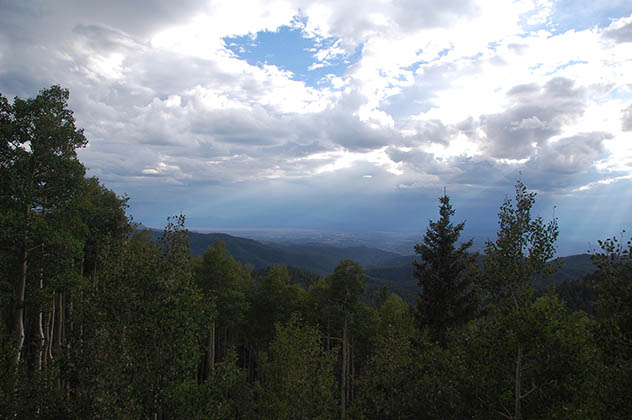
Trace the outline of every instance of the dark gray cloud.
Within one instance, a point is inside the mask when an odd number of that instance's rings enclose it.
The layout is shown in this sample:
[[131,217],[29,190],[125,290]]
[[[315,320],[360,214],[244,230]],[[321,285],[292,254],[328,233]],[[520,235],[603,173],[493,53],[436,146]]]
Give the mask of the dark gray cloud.
[[471,116],[460,122],[455,125],[455,128],[467,135],[469,136],[473,136],[477,127],[476,121]]
[[509,43],[508,45],[507,43],[507,48],[512,51],[518,55],[522,55],[527,51],[529,47],[525,44],[515,43]]
[[[388,30],[406,33],[415,32],[424,28],[435,28],[450,24],[460,18],[478,16],[479,10],[475,2],[471,0],[449,0],[438,2],[431,0],[398,0],[391,2],[367,1],[362,4],[363,12],[358,14],[358,5],[355,1],[345,2],[329,0],[331,13],[328,19],[332,35],[340,37],[345,46],[354,48],[365,40],[371,33],[384,32],[385,28],[384,23],[373,19],[376,15],[385,17],[389,25]],[[299,7],[303,10],[309,9],[309,4]]]
[[600,174],[594,169],[594,163],[607,157],[608,154],[603,141],[614,137],[609,133],[603,132],[589,132],[559,139],[554,142],[548,142],[539,147],[536,154],[524,165],[524,172],[530,174],[535,188],[546,190],[565,190],[578,187],[601,178]]
[[570,123],[582,114],[586,106],[586,91],[580,87],[575,87],[572,80],[560,77],[556,77],[547,82],[544,86],[540,87],[533,84],[515,86],[508,93],[508,97],[513,103],[506,111],[496,114],[482,115],[480,119],[481,126],[487,135],[487,141],[483,144],[489,155],[498,158],[521,159],[531,156],[537,145],[560,133],[564,125]]
[[630,105],[630,106],[623,110],[622,113],[622,130],[625,131],[632,131],[632,105]]
[[85,41],[84,45],[93,51],[112,51],[132,49],[137,46],[137,42],[127,34],[117,29],[101,25],[80,25],[74,27],[72,31],[74,35],[76,35],[75,39]]
[[421,27],[426,27],[430,28],[443,26],[464,15],[472,17],[478,14],[478,9],[474,2],[467,0],[447,0],[439,3],[434,0],[401,0],[394,2],[396,21],[404,30],[411,31],[417,30]]
[[401,138],[401,134],[393,129],[380,127],[375,129],[363,122],[356,116],[351,113],[338,113],[334,110],[319,117],[325,125],[325,137],[334,144],[338,145],[353,151],[370,151],[390,144],[397,143]]
[[393,162],[404,163],[422,173],[436,173],[438,170],[438,163],[435,159],[434,155],[417,149],[410,151],[406,151],[393,147],[388,147],[387,152],[388,156]]
[[605,30],[603,34],[607,38],[612,39],[618,43],[632,42],[632,20],[622,26],[617,28]]
[[520,97],[523,95],[535,94],[540,90],[540,86],[534,83],[530,83],[526,84],[515,85],[512,89],[508,90],[507,95],[511,97],[513,96]]
[[285,140],[291,135],[286,125],[282,124],[284,118],[280,115],[271,114],[261,107],[257,106],[251,109],[221,109],[204,112],[202,110],[193,117],[191,123],[191,132],[221,142],[236,145],[242,145],[250,147],[272,145]]
[[446,145],[448,144],[451,137],[458,133],[459,129],[450,125],[446,126],[443,122],[437,119],[433,119],[429,120],[425,120],[417,121],[413,126],[416,132],[415,136],[412,136],[416,143],[434,143]]
[[502,163],[495,160],[482,156],[471,157],[467,156],[457,156],[449,160],[449,165],[455,169],[450,180],[451,183],[461,185],[469,185],[487,188],[504,187],[508,185],[512,185],[520,174],[521,165]]
[[45,40],[55,42],[64,37],[77,25],[100,25],[116,28],[135,37],[142,38],[167,25],[185,22],[198,12],[206,9],[205,2],[198,0],[184,0],[176,2],[165,0],[140,0],[136,1],[114,0],[103,2],[72,0],[53,2],[45,0],[23,0],[15,2],[5,0],[0,3],[3,12],[0,16],[0,22],[6,29],[4,33],[16,42],[41,42]]
[[439,176],[443,183],[453,185],[469,185],[484,188],[498,188],[510,185],[523,174],[528,179],[529,187],[544,191],[565,191],[571,188],[576,188],[602,178],[602,175],[594,167],[595,162],[608,157],[608,153],[604,145],[604,140],[614,138],[611,134],[603,132],[590,132],[563,138],[553,142],[545,142],[538,146],[532,156],[524,163],[510,163],[486,156],[457,156],[441,159],[431,154],[417,149],[407,152],[394,148],[389,148],[387,152],[392,161],[405,164],[407,169],[421,175]]
[[[22,0],[18,2],[0,1],[0,83],[1,92],[11,95],[33,96],[41,89],[56,83],[60,83],[76,92],[90,84],[90,80],[80,80],[87,72],[90,59],[101,57],[103,53],[135,49],[148,45],[148,38],[156,31],[167,26],[186,22],[192,15],[206,7],[201,0],[186,0],[182,2],[143,0],[130,2],[121,0],[102,2],[71,0],[51,2],[44,0]],[[16,84],[16,75],[20,75],[20,81]]]
[[606,157],[606,150],[604,146],[604,140],[613,138],[612,134],[605,132],[588,132],[560,139],[554,142],[547,143],[539,152],[537,158],[533,160],[545,163],[545,165],[561,173],[576,173],[584,171],[591,167],[595,161]]

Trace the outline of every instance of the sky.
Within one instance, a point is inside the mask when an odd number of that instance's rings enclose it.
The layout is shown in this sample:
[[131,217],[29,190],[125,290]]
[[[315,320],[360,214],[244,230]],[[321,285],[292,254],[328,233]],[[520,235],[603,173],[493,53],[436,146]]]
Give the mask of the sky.
[[465,237],[493,239],[497,228],[497,212],[504,199],[512,197],[516,179],[538,194],[533,215],[560,221],[559,253],[564,256],[596,247],[596,241],[632,227],[632,1],[471,0],[262,1],[140,0],[136,1],[36,0],[0,0],[0,93],[7,98],[36,96],[39,91],[56,83],[70,90],[69,105],[90,143],[78,152],[89,173],[117,193],[130,195],[130,215],[144,225],[161,227],[168,216],[183,213],[191,230],[262,229],[300,229],[346,232],[407,232],[421,237],[430,219],[437,219],[438,198],[446,188],[456,212],[454,221],[466,220]]

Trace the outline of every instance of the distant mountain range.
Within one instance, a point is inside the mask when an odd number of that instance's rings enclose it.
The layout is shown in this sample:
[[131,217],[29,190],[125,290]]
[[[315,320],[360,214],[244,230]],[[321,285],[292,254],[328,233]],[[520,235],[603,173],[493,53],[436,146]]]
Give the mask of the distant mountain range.
[[[190,245],[193,256],[202,255],[208,247],[214,246],[217,240],[224,242],[229,253],[237,260],[245,264],[251,264],[256,271],[277,264],[304,270],[320,275],[331,273],[337,264],[343,259],[349,258],[358,262],[365,268],[365,272],[369,277],[369,295],[385,286],[396,292],[409,301],[414,301],[418,288],[413,272],[412,262],[418,258],[414,255],[403,255],[388,251],[364,246],[341,247],[316,243],[292,244],[266,243],[222,233],[208,233],[188,232]],[[596,270],[588,254],[581,254],[562,258],[563,264],[552,280],[553,284],[559,284],[563,281],[577,279]],[[152,229],[154,239],[158,239],[162,232]],[[540,288],[547,286],[550,282],[546,284],[535,284]]]
[[330,273],[341,260],[347,258],[357,261],[364,266],[391,266],[402,262],[402,255],[387,251],[362,246],[348,247],[341,247],[319,244],[297,244],[287,245],[275,243],[264,243],[253,240],[220,233],[211,233],[205,234],[193,232],[189,232],[190,247],[193,255],[200,255],[209,247],[214,245],[216,241],[220,240],[225,242],[227,250],[238,261],[251,264],[256,268],[262,268],[276,264],[292,266],[306,269],[320,275]]

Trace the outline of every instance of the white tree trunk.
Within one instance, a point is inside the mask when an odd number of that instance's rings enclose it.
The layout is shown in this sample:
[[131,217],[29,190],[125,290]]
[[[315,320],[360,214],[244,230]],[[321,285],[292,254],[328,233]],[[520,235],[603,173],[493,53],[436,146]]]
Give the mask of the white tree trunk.
[[27,271],[27,260],[28,254],[26,249],[26,245],[25,243],[21,255],[21,263],[15,291],[15,309],[14,313],[15,323],[16,345],[16,353],[14,359],[14,367],[18,365],[21,359],[21,354],[23,347],[25,338],[24,317],[24,304],[25,290]]
[[348,343],[347,330],[347,318],[346,314],[344,319],[343,334],[342,362],[341,371],[341,420],[344,420],[346,417],[346,411],[347,389],[347,377],[348,371],[347,362],[348,364],[347,357],[348,350],[347,347]]
[[522,347],[520,343],[518,345],[516,364],[515,381],[515,400],[514,415],[513,420],[521,420],[521,367],[522,351]]

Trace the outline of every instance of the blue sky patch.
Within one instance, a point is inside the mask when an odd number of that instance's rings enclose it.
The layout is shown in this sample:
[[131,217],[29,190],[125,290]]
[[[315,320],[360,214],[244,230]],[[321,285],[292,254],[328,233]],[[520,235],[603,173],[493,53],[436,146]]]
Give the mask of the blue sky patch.
[[558,0],[553,4],[551,19],[553,27],[560,33],[564,33],[571,29],[578,31],[592,28],[596,26],[601,27],[608,27],[613,19],[628,16],[632,13],[632,3],[628,0],[611,0],[604,2],[597,2],[593,0]]
[[[322,80],[326,75],[331,74],[342,77],[348,67],[358,61],[361,56],[362,46],[360,46],[351,54],[338,55],[326,58],[323,62],[319,62],[315,55],[318,51],[330,48],[339,40],[335,37],[325,38],[307,37],[300,27],[282,26],[275,31],[262,31],[255,34],[223,38],[227,49],[231,50],[238,58],[245,60],[251,65],[260,67],[266,64],[273,65],[292,72],[294,80],[304,81],[308,86],[317,87],[322,87]],[[315,64],[315,68],[309,69]]]
[[579,64],[588,64],[588,62],[583,60],[572,60],[564,64],[558,66],[552,71],[545,74],[549,75],[553,75],[559,71],[571,66]]

